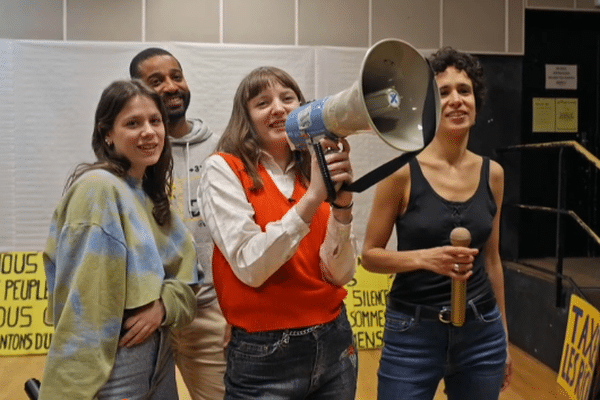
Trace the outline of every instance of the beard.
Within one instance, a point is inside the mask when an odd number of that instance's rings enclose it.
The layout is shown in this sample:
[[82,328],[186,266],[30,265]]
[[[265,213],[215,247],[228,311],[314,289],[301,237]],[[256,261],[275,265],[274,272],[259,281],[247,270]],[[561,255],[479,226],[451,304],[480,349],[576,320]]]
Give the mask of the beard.
[[[186,117],[186,112],[189,106],[191,98],[190,92],[180,91],[173,95],[167,95],[162,98],[166,108],[168,120],[172,123]],[[171,98],[182,98],[182,105],[175,107],[168,107],[169,101]]]

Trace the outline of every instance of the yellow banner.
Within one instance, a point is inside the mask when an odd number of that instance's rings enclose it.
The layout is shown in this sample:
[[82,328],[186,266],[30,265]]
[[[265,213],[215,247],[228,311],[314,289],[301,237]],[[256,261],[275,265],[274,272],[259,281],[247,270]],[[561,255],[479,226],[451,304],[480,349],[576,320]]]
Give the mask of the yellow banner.
[[53,328],[44,323],[44,316],[47,305],[48,292],[46,284],[41,252],[18,252],[13,253],[0,253],[0,356],[9,356],[29,354],[46,354],[49,349]]
[[600,312],[587,302],[575,295],[571,295],[566,333],[564,343],[560,366],[557,377],[557,381],[567,392],[572,400],[584,400],[588,399],[594,375],[600,343]]
[[[46,283],[41,252],[16,252],[14,253],[0,253],[1,260],[0,279],[0,356],[10,356],[32,354],[46,354],[49,348],[54,327],[45,324],[44,317],[47,307],[48,291]],[[352,281],[347,285],[348,295],[345,301],[348,317],[351,324],[358,349],[377,349],[382,347],[385,316],[386,300],[394,275],[370,273],[362,268],[359,256],[357,262],[357,271]]]
[[346,287],[348,294],[345,303],[349,320],[352,327],[356,343],[359,349],[376,349],[383,347],[383,332],[385,320],[386,299],[390,289],[392,281],[394,275],[378,274],[368,272],[361,266],[360,257],[357,257],[357,271],[353,279]]

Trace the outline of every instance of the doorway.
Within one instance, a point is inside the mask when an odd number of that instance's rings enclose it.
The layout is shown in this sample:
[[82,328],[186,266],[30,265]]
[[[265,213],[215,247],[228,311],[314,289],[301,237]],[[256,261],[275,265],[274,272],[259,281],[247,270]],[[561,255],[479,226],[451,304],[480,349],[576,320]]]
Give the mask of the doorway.
[[[562,141],[575,141],[598,158],[600,143],[600,13],[594,13],[536,10],[525,10],[525,53],[523,61],[523,107],[522,144],[529,144]],[[600,200],[598,191],[599,183],[599,170],[572,148],[566,147],[523,150],[521,156],[521,204],[541,206],[551,209],[562,203],[561,209],[571,210],[595,232],[600,232],[598,209]],[[555,257],[557,250],[557,213],[537,210],[522,210],[519,227],[519,258]],[[572,215],[563,215],[560,220],[563,227],[564,257],[592,257],[600,254],[598,247]],[[551,128],[538,116],[547,117],[544,104],[560,105],[553,110],[559,120],[563,116],[569,121],[566,132],[564,126]],[[569,79],[576,73],[575,88],[571,84],[557,89],[551,75],[564,68]],[[534,125],[534,109],[537,119]]]

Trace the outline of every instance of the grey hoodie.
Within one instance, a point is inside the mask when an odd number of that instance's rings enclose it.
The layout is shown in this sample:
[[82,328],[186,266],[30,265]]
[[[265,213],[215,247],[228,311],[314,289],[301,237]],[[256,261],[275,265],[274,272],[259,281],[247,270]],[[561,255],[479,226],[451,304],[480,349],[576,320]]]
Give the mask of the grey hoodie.
[[171,203],[174,209],[182,219],[194,237],[198,259],[199,277],[203,283],[197,297],[199,307],[207,305],[216,299],[216,295],[213,284],[211,263],[212,261],[213,243],[208,229],[200,216],[196,195],[200,179],[201,166],[203,162],[215,149],[219,138],[212,131],[201,119],[189,119],[188,122],[192,124],[192,130],[182,138],[171,138],[173,161],[173,197]]

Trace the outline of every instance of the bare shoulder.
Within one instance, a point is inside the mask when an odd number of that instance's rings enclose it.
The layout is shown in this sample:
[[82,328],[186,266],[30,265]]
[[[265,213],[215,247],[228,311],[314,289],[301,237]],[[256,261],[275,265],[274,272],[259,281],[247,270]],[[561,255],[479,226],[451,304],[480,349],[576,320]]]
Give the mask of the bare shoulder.
[[388,210],[391,214],[396,215],[401,214],[405,208],[407,203],[410,190],[410,172],[409,165],[406,164],[381,181],[377,186],[372,207],[377,210],[381,214],[384,210]]
[[501,165],[497,162],[493,160],[490,160],[490,171],[489,184],[497,204],[500,208],[504,194],[504,171]]
[[381,187],[386,188],[392,189],[395,191],[409,184],[410,180],[410,168],[408,164],[406,164],[395,171],[381,182]]
[[490,160],[490,181],[493,183],[498,183],[502,184],[504,180],[504,172],[503,168],[498,162],[494,160]]

